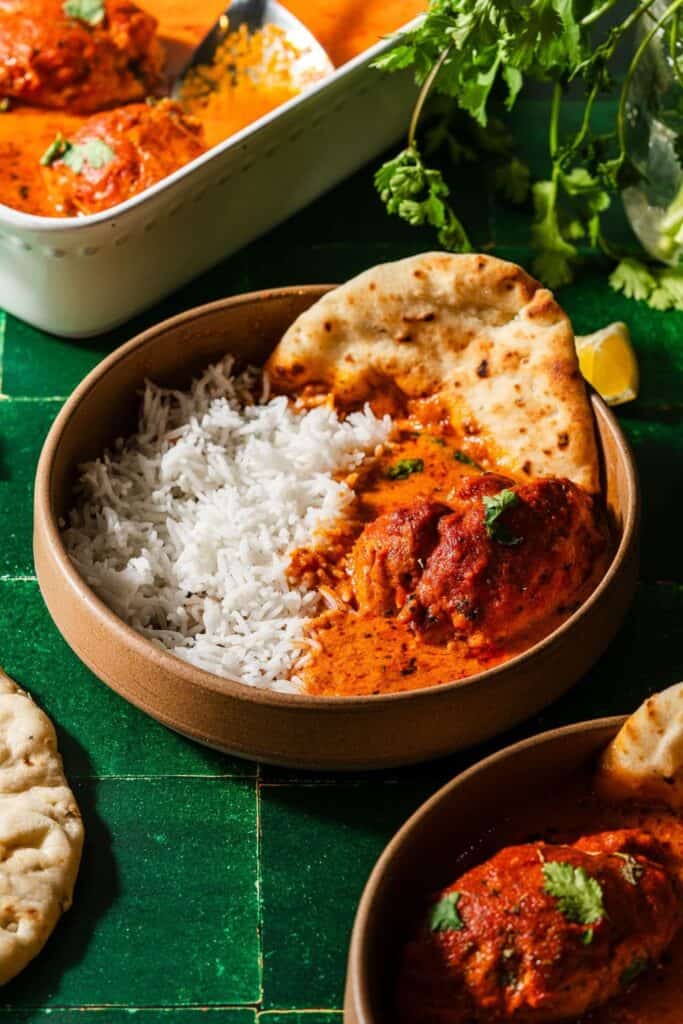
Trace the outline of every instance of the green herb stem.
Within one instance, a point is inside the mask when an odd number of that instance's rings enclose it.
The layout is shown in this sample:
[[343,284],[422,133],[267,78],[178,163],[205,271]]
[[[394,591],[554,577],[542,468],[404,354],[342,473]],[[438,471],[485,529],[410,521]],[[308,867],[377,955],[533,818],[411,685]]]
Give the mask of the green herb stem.
[[676,47],[678,40],[678,24],[676,18],[672,18],[670,27],[669,38],[669,51],[673,72],[679,86],[683,88],[683,73],[680,68],[678,56],[676,52]]
[[560,106],[562,95],[562,87],[557,81],[553,87],[550,121],[549,136],[549,148],[551,157],[554,158],[557,152],[559,137],[559,124]]
[[448,46],[442,52],[438,60],[431,70],[423,83],[412,113],[408,134],[408,147],[414,149],[417,130],[422,111],[431,91],[431,89],[438,74],[445,62],[453,46]]
[[615,6],[620,0],[606,0],[606,2],[600,7],[591,12],[582,18],[580,21],[581,26],[588,27],[595,23]]

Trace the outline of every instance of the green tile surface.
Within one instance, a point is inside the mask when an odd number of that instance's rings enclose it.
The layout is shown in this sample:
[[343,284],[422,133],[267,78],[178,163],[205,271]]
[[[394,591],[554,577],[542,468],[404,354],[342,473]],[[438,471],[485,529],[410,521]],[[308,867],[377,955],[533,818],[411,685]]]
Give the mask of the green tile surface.
[[[55,721],[66,766],[84,810],[88,838],[75,904],[38,960],[0,994],[0,1024],[257,1024],[339,1024],[348,937],[357,900],[374,860],[391,833],[422,800],[455,773],[505,743],[556,725],[632,709],[648,694],[683,677],[683,531],[678,527],[683,497],[683,314],[654,312],[610,292],[600,261],[588,261],[579,281],[559,294],[581,333],[618,318],[630,323],[643,382],[638,400],[616,411],[634,450],[644,491],[641,581],[626,622],[609,650],[569,694],[523,726],[482,746],[429,765],[347,777],[269,768],[222,756],[175,735],[124,702],[95,679],[63,642],[45,610],[35,579],[31,551],[31,490],[43,438],[66,396],[105,354],[149,323],[197,304],[250,289],[304,282],[339,281],[368,266],[433,247],[433,236],[385,216],[372,190],[372,169],[367,167],[295,217],[126,326],[94,340],[59,340],[0,314],[0,664],[34,695]],[[450,176],[476,245],[528,264],[529,214],[489,203],[472,168]],[[536,172],[544,169],[544,141],[540,132],[546,117],[542,103],[520,108],[520,137]],[[619,238],[629,234],[617,208],[613,228]]]
[[392,834],[432,791],[429,781],[399,783],[368,781],[349,784],[339,780],[325,784],[266,785],[261,788],[261,846],[264,959],[264,1006],[269,1007],[335,1007],[342,1004],[343,968],[355,908],[372,865]]
[[256,791],[255,782],[232,783],[225,779],[165,778],[138,783],[134,780],[104,779],[74,785],[86,828],[86,846],[73,907],[59,924],[48,956],[38,959],[2,991],[2,1001],[11,1006],[130,1005],[139,1006],[256,1004],[260,991],[258,915],[256,879]]

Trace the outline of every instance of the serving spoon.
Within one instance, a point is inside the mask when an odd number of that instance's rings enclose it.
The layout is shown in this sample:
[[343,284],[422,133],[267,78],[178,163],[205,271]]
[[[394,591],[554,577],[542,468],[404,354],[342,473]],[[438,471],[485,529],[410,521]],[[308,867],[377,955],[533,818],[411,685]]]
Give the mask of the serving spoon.
[[332,72],[335,68],[327,53],[307,27],[276,0],[233,0],[215,22],[199,44],[185,59],[178,70],[172,71],[168,89],[175,99],[180,96],[185,78],[192,69],[213,64],[218,49],[228,36],[245,26],[248,33],[252,34],[268,25],[278,27],[297,52],[290,69],[291,80],[295,86],[302,87]]

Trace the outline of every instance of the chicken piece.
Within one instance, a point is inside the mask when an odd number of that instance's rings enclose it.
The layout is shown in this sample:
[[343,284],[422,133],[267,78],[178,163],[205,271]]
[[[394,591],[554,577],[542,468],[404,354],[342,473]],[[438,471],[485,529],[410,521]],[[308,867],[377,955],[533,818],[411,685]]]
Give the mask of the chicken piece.
[[94,213],[108,209],[142,191],[200,155],[204,150],[201,126],[192,119],[185,116],[179,106],[170,100],[163,100],[153,105],[136,104],[93,116],[68,140],[57,139],[43,159],[43,168],[49,203],[56,214],[63,216]]
[[452,515],[441,518],[438,528],[439,538],[416,588],[417,606],[429,621],[447,621],[457,633],[481,632],[488,640],[508,640],[537,626],[554,613],[571,609],[583,597],[585,588],[596,571],[607,542],[597,514],[595,499],[582,489],[565,479],[545,478],[524,485],[504,488],[502,492],[510,501],[487,528],[485,500],[499,498],[501,493],[486,476],[465,485],[458,495]]
[[[403,610],[420,626],[436,630],[443,636],[479,634],[487,642],[508,639],[534,627],[553,614],[569,608],[581,598],[606,548],[606,537],[592,496],[566,479],[545,478],[520,486],[495,473],[467,479],[449,506],[424,500],[381,516],[365,528],[354,548],[352,562],[354,589],[360,611],[384,613]],[[487,529],[485,501],[498,497],[506,491],[509,503]]]
[[[651,836],[637,829],[585,837],[574,845],[530,844],[506,848],[437,894],[420,932],[404,951],[398,994],[402,1024],[473,1024],[477,1022],[517,1022],[525,1024],[573,1020],[623,991],[642,970],[659,959],[683,922],[683,898],[667,865],[667,854]],[[567,891],[579,891],[576,900],[567,899]]]
[[365,528],[354,546],[352,554],[352,570],[356,598],[360,611],[382,614],[402,610],[409,595],[413,592],[426,563],[426,559],[437,543],[438,537],[437,529],[440,518],[451,511],[448,506],[434,501],[422,501],[410,506],[403,507],[379,517]]
[[156,34],[157,21],[129,0],[106,0],[92,11],[83,6],[84,17],[70,16],[69,11],[78,11],[78,0],[34,0],[29,4],[21,0],[0,0],[0,96],[19,100],[32,105],[88,113],[115,105],[141,99],[159,86],[165,58],[164,50]]

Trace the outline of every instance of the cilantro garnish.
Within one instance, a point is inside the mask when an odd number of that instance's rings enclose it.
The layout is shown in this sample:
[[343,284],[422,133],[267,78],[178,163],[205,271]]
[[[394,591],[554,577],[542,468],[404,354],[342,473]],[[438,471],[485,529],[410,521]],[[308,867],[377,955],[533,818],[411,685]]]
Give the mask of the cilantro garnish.
[[438,240],[444,248],[459,251],[471,251],[471,245],[466,232],[447,201],[450,191],[439,171],[426,168],[414,141],[395,158],[380,167],[375,176],[375,185],[389,213],[396,214],[413,226],[428,225],[437,229]]
[[115,152],[106,142],[94,136],[80,144],[72,144],[63,157],[64,162],[76,173],[80,173],[86,163],[94,169],[100,169],[108,165],[115,158]]
[[[550,287],[571,281],[586,249],[601,252],[619,265],[611,283],[660,309],[683,308],[683,268],[623,267],[624,253],[605,237],[605,214],[623,189],[643,181],[643,171],[630,156],[627,135],[628,101],[633,79],[650,50],[648,43],[659,33],[664,59],[678,80],[683,82],[683,19],[677,0],[655,7],[652,0],[634,0],[617,6],[616,0],[534,0],[505,3],[498,0],[430,0],[425,16],[416,28],[396,36],[394,45],[374,63],[385,72],[412,70],[420,90],[408,131],[408,147],[378,170],[375,183],[387,210],[413,224],[435,226],[442,246],[457,251],[468,251],[471,245],[440,167],[441,155],[453,163],[475,163],[485,189],[513,202],[524,201],[532,184],[535,215],[530,227],[535,271]],[[532,183],[528,167],[515,155],[508,117],[524,86],[531,82],[551,83],[552,93],[547,130],[548,178]],[[664,259],[675,257],[683,236],[683,187],[665,211],[656,245]],[[683,157],[683,140],[679,111],[660,110],[680,161]],[[641,39],[624,70],[619,61],[635,27]],[[606,97],[615,111],[608,122],[594,114]],[[431,95],[430,122],[418,139],[420,117]],[[576,116],[564,117],[566,104],[581,104]]]
[[482,467],[463,451],[458,450],[453,453],[453,458],[460,463],[473,467],[481,471]]
[[61,160],[77,174],[81,173],[85,164],[87,164],[94,169],[100,169],[106,166],[115,158],[115,151],[101,139],[94,137],[81,143],[72,143],[59,133],[40,159],[41,166],[51,166],[56,160]]
[[50,144],[41,157],[40,162],[41,166],[49,166],[57,160],[63,157],[71,144],[59,132],[51,144]]
[[647,958],[641,957],[635,957],[631,963],[625,968],[620,977],[620,983],[623,988],[627,987],[640,975],[648,968],[648,962]]
[[393,480],[404,479],[415,473],[423,472],[424,466],[424,461],[420,458],[407,458],[399,461],[388,469],[386,474],[388,478]]
[[506,510],[517,505],[519,501],[518,495],[510,489],[504,489],[495,496],[484,496],[482,500],[484,507],[484,523],[487,534],[490,538],[506,546],[513,546],[521,543],[523,538],[513,535],[499,519]]
[[429,913],[429,926],[431,931],[460,930],[466,926],[457,909],[461,896],[459,892],[455,891],[446,894],[432,907]]
[[624,258],[618,264],[610,276],[609,282],[613,289],[622,293],[627,297],[646,302],[651,307],[658,310],[678,309],[683,311],[683,268],[650,265],[634,258]]
[[105,13],[105,8],[103,0],[66,0],[63,4],[63,10],[65,15],[73,19],[82,21],[91,26],[97,25],[104,19]]
[[[576,867],[566,862],[548,861],[541,866],[544,878],[544,891],[556,898],[559,910],[567,920],[584,925],[594,925],[605,916],[602,889],[598,881],[590,876],[583,867]],[[593,930],[589,929],[581,939],[586,945],[591,943],[593,936]]]

